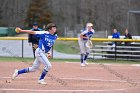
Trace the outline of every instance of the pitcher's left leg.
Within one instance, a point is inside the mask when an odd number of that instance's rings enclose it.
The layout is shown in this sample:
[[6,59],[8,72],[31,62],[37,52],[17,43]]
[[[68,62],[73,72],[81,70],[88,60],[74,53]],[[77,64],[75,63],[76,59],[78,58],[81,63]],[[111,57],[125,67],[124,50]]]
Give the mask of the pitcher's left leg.
[[40,84],[46,84],[46,82],[44,82],[44,79],[46,75],[51,68],[52,66],[48,59],[44,53],[40,53],[40,57],[37,59],[45,65],[45,68],[43,70],[38,82]]

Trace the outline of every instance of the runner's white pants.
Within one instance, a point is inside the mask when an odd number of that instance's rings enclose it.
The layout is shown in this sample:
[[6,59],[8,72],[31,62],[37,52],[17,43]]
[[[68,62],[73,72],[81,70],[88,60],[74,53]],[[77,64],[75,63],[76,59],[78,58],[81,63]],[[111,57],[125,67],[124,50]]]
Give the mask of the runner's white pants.
[[83,54],[90,53],[90,49],[87,47],[86,46],[87,40],[85,40],[79,39],[78,41],[80,48],[80,53]]

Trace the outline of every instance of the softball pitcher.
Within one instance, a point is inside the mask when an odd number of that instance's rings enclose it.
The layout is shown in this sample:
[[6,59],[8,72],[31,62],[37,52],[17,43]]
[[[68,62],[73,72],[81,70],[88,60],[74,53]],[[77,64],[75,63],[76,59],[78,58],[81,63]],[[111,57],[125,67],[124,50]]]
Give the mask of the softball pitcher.
[[43,70],[41,75],[38,81],[39,84],[46,84],[45,80],[44,82],[44,77],[45,77],[47,73],[50,69],[52,66],[45,54],[45,53],[49,53],[48,55],[50,58],[51,54],[49,52],[52,47],[53,46],[56,39],[57,39],[57,35],[55,34],[56,32],[56,25],[53,23],[49,23],[47,26],[48,31],[37,31],[27,30],[23,30],[19,28],[16,28],[16,31],[29,33],[30,34],[35,34],[39,36],[40,38],[38,47],[35,52],[36,59],[34,61],[33,65],[30,67],[19,70],[15,69],[14,74],[12,76],[13,81],[18,75],[25,73],[32,72],[36,71],[39,67],[41,63],[43,63],[45,67]]
[[92,23],[87,23],[86,25],[86,29],[83,30],[80,35],[78,42],[80,47],[81,57],[81,66],[85,66],[89,64],[86,62],[86,61],[90,51],[90,48],[86,46],[88,45],[86,45],[87,43],[93,35],[95,32],[93,28],[92,29],[93,25]]

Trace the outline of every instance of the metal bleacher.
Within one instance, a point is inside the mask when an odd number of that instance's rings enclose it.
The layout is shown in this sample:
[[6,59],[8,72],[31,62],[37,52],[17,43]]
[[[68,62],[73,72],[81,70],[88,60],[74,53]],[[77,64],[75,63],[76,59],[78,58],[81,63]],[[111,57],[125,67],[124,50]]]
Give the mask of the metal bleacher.
[[[135,42],[131,42],[130,44],[126,46],[124,43],[125,42],[119,42],[121,43],[117,44],[117,41],[115,45],[111,45],[112,42],[103,42],[103,43],[99,45],[95,45],[91,51],[90,56],[91,54],[94,60],[94,57],[100,56],[102,59],[108,59],[123,60],[140,60],[140,43]],[[138,37],[139,36],[134,36],[131,38],[139,39],[140,37],[140,36]]]

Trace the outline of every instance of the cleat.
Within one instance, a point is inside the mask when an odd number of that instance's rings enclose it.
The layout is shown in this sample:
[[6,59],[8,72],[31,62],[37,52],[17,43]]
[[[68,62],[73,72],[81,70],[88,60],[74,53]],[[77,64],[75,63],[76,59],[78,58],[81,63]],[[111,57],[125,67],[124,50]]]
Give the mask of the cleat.
[[84,67],[87,66],[83,63],[81,63],[81,67]]
[[47,83],[43,80],[45,79],[40,79],[42,80],[38,80],[38,84],[46,85]]
[[18,75],[18,70],[16,68],[13,75],[12,76],[13,81]]
[[88,65],[87,61],[84,61],[84,64],[87,65]]

